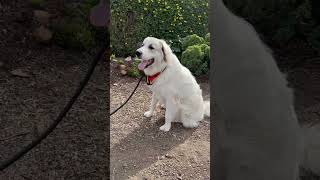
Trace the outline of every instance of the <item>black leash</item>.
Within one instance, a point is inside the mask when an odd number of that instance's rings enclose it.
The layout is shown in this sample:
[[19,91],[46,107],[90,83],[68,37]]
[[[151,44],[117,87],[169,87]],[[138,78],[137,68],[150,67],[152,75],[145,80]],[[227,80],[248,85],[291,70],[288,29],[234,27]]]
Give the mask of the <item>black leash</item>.
[[88,71],[84,78],[81,82],[80,85],[73,96],[70,100],[62,110],[59,115],[56,119],[48,128],[45,132],[44,132],[37,138],[28,145],[19,151],[10,158],[0,163],[0,171],[2,171],[19,159],[29,151],[37,145],[51,133],[62,120],[70,109],[81,93],[84,88],[87,84],[90,78],[93,73],[96,66],[98,62],[105,53],[107,49],[106,47],[103,47],[99,52],[95,58],[90,66]]
[[[0,164],[0,171],[2,171],[19,159],[29,151],[37,145],[40,144],[43,139],[44,139],[53,131],[66,115],[73,105],[90,79],[98,62],[105,53],[105,52],[107,48],[103,47],[99,52],[90,66],[88,71],[86,75],[82,81],[81,81],[80,85],[73,96],[70,100],[62,110],[56,120],[50,125],[46,131],[42,133],[39,137],[32,142],[30,144],[23,148],[10,158]],[[128,98],[124,103],[111,113],[110,112],[110,116],[112,115],[122,108],[131,98],[137,89],[144,76],[141,76],[136,86]]]
[[110,112],[110,116],[111,116],[124,106],[131,98],[135,92],[138,87],[144,76],[141,76],[136,86],[132,92],[131,94],[126,101],[111,113]]

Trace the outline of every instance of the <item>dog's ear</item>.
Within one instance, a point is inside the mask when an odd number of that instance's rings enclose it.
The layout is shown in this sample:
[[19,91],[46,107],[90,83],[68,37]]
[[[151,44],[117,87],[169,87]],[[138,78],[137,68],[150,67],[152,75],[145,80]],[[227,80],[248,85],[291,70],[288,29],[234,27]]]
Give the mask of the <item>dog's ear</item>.
[[172,51],[170,47],[166,42],[165,40],[161,40],[162,47],[162,51],[164,56],[164,61],[167,61],[166,55],[167,57],[167,55],[172,53]]

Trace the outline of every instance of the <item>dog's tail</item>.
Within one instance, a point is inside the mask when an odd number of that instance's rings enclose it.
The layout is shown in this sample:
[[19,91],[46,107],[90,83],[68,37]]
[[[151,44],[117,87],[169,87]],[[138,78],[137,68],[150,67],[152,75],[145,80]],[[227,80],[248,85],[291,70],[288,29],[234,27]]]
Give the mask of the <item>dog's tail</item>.
[[204,105],[203,103],[204,107],[204,115],[208,117],[210,117],[210,101],[204,101]]

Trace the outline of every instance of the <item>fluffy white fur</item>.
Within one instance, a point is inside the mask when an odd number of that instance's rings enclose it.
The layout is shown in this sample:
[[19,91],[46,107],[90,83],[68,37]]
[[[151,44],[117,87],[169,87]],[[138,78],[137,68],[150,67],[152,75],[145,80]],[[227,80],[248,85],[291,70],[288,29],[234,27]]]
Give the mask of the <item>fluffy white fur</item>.
[[171,122],[181,122],[185,128],[193,128],[198,126],[200,121],[205,117],[203,115],[210,116],[210,101],[204,101],[202,95],[202,91],[199,86],[194,77],[188,69],[182,65],[167,43],[163,40],[152,37],[148,37],[143,41],[143,45],[137,51],[140,55],[141,62],[146,61],[154,60],[153,64],[152,64],[143,70],[146,75],[151,76],[159,72],[163,71],[160,75],[150,87],[150,88],[153,93],[149,111],[145,112],[143,116],[150,117],[153,115],[158,102],[166,107],[165,117],[165,124],[159,128],[163,131],[169,131],[171,127]]

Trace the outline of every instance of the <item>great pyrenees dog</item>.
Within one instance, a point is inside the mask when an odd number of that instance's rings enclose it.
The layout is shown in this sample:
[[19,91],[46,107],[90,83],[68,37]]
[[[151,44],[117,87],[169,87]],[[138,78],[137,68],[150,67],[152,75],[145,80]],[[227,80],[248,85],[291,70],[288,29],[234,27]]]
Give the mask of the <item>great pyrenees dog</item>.
[[171,122],[181,122],[185,128],[194,128],[198,126],[200,121],[206,116],[210,117],[210,101],[203,101],[202,90],[194,77],[186,67],[182,65],[167,43],[163,40],[152,37],[145,38],[141,47],[136,52],[137,57],[142,60],[138,66],[139,70],[143,71],[147,77],[147,82],[153,94],[149,111],[145,112],[143,116],[150,117],[153,115],[158,103],[165,106],[165,124],[159,128],[164,131],[169,131],[171,127]]

